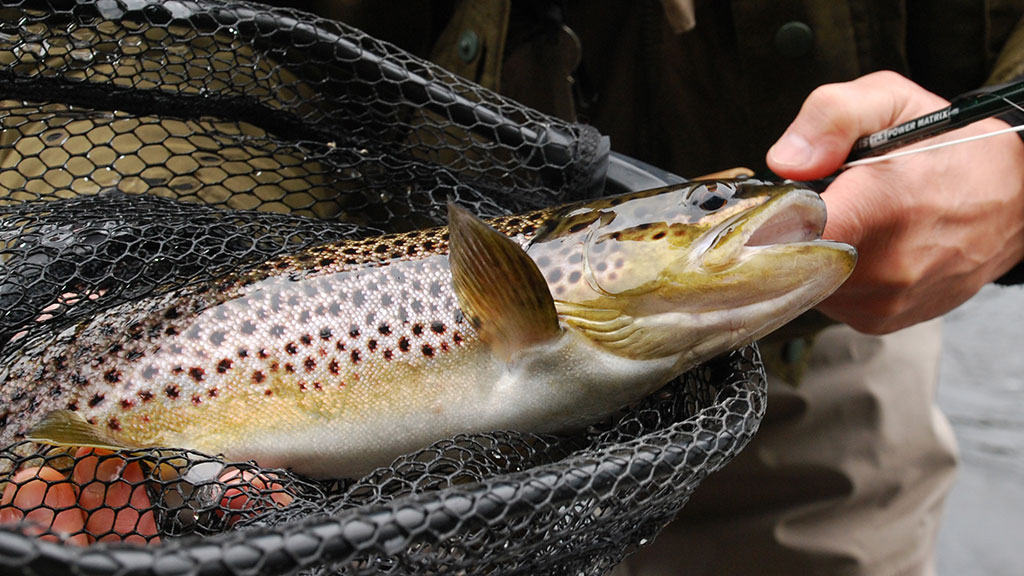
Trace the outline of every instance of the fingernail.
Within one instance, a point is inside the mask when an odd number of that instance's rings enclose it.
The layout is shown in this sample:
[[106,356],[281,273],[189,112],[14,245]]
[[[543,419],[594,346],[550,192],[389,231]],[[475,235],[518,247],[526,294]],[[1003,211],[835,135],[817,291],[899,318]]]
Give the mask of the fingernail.
[[806,165],[811,159],[813,150],[809,142],[797,133],[786,133],[769,149],[768,154],[769,159],[774,163],[780,165],[796,167]]

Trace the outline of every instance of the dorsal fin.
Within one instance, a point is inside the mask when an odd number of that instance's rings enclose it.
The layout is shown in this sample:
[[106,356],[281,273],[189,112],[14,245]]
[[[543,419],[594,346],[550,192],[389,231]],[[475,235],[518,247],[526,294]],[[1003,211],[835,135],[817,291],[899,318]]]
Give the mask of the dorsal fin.
[[100,448],[112,450],[124,450],[130,447],[108,436],[98,427],[88,422],[78,413],[70,410],[55,410],[46,415],[26,436],[27,440],[50,445]]
[[549,340],[561,332],[553,299],[544,277],[535,263],[517,243],[494,229],[468,211],[449,202],[449,258],[455,292],[462,310],[480,337],[498,357],[507,360],[518,350]]

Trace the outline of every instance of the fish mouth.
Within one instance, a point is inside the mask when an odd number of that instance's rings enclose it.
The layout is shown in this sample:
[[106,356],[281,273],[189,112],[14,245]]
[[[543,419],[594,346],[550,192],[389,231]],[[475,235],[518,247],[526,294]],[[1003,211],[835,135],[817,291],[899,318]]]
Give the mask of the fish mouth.
[[819,195],[809,190],[793,189],[770,199],[759,207],[738,215],[716,227],[709,235],[712,239],[702,254],[701,263],[706,270],[715,271],[727,269],[741,262],[749,255],[769,249],[823,243],[820,239],[826,223],[826,207]]
[[797,190],[766,204],[763,209],[750,216],[744,224],[744,247],[754,247],[813,242],[820,239],[826,223],[826,210],[825,205],[818,195],[809,191]]

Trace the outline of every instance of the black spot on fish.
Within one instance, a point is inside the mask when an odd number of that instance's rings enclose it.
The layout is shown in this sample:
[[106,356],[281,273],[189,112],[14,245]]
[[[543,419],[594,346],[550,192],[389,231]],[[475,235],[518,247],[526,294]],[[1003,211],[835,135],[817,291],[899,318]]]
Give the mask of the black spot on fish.
[[331,359],[328,365],[328,371],[333,375],[338,375],[340,371],[340,366],[336,359]]
[[577,233],[587,228],[590,223],[586,221],[582,221],[572,225],[569,229],[569,233]]
[[391,332],[390,326],[388,324],[384,323],[378,326],[378,332],[382,335],[389,335]]
[[257,354],[258,358],[263,359],[267,359],[269,356],[269,354],[265,348],[261,348],[258,352]]
[[432,332],[436,334],[445,334],[446,328],[444,324],[438,321],[433,321],[430,327]]
[[174,336],[178,335],[178,331],[175,327],[171,326],[171,327],[166,328],[165,333],[168,336]]
[[295,373],[295,366],[291,363],[286,363],[284,366],[286,372],[291,373]]
[[178,387],[172,384],[165,387],[165,393],[168,398],[173,399],[177,399],[180,393]]
[[111,369],[104,373],[104,377],[105,381],[111,384],[115,384],[121,380],[121,372],[115,369]]
[[137,394],[143,403],[146,403],[152,400],[153,396],[152,392],[144,390],[139,392]]
[[351,362],[354,364],[358,364],[360,361],[360,353],[358,349],[351,351],[350,356]]
[[335,264],[335,260],[331,258],[324,258],[319,261],[319,266],[324,267],[329,267]]
[[320,330],[320,338],[323,340],[329,340],[332,336],[332,331],[329,327],[325,327]]
[[385,349],[383,352],[383,356],[385,360],[390,361],[393,357],[393,353],[391,349]]
[[122,399],[120,402],[120,406],[122,410],[128,410],[134,407],[134,403],[135,402],[130,399]]
[[239,348],[237,352],[237,354],[240,358],[244,358],[248,357],[249,353],[247,349],[243,348]]
[[223,374],[230,370],[233,364],[231,359],[224,358],[219,361],[216,369],[218,373]]
[[78,411],[79,407],[77,401],[72,401],[67,404],[67,409],[71,411]]
[[218,395],[218,390],[215,386],[214,388],[210,388],[207,393],[208,397],[213,398],[217,397]]
[[338,351],[345,351],[346,347],[343,341],[339,340],[338,339],[335,346]]
[[112,417],[108,420],[107,425],[110,430],[117,431],[121,431],[121,426],[119,422],[116,418]]
[[311,335],[307,334],[305,334],[300,337],[300,341],[303,345],[308,346],[312,345],[311,344],[313,339]]
[[201,382],[205,377],[205,370],[200,367],[191,367],[188,372],[190,377],[196,382]]
[[304,367],[307,372],[313,372],[316,367],[316,361],[310,357],[305,359],[303,363]]
[[125,359],[129,362],[134,362],[145,355],[142,352],[135,350],[128,352]]
[[179,318],[180,313],[176,307],[172,307],[165,311],[164,318],[170,320]]
[[461,324],[465,321],[465,316],[461,309],[456,309],[453,316],[455,324]]
[[378,343],[377,345],[377,340],[373,339],[370,339],[367,344],[370,351],[370,352],[374,352],[376,350]]
[[87,402],[90,407],[95,407],[104,401],[105,395],[97,393]]
[[421,336],[423,332],[423,328],[424,329],[422,324],[417,323],[413,325],[412,330],[413,334],[416,336]]
[[652,236],[652,239],[657,240],[664,238],[667,234],[665,231],[660,231]]
[[191,401],[193,405],[200,405],[202,401],[202,399],[200,395],[197,394],[192,396]]
[[424,344],[421,349],[423,355],[427,357],[433,357],[434,353],[433,347],[428,344]]
[[267,376],[261,371],[258,370],[253,372],[252,377],[252,381],[257,384],[264,382]]
[[410,344],[408,339],[403,336],[398,340],[399,349],[403,352],[408,352],[410,348]]
[[453,342],[457,345],[461,345],[462,341],[463,343],[463,338],[460,333],[456,332],[453,335]]
[[377,254],[382,254],[388,251],[389,247],[385,244],[381,243],[383,244],[379,244],[374,248],[374,252],[379,253]]
[[359,327],[356,325],[351,325],[350,329],[349,330],[349,336],[353,338],[355,338],[359,337],[360,333]]

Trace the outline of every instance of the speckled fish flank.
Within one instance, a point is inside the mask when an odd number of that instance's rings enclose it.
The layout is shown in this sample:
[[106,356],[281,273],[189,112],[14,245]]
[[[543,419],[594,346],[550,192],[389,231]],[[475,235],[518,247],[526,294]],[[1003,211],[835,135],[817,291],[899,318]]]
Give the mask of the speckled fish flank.
[[[248,273],[113,308],[57,336],[36,354],[25,354],[10,366],[0,394],[3,443],[28,436],[56,443],[91,445],[79,433],[61,436],[69,422],[102,445],[182,447],[285,467],[316,476],[353,476],[387,463],[395,456],[456,433],[510,428],[541,433],[590,423],[647,394],[697,362],[758,337],[820,301],[846,278],[854,266],[852,248],[818,240],[824,221],[823,203],[810,192],[751,181],[689,184],[493,220],[488,228],[471,216],[452,211],[452,254],[449,258],[449,229],[443,228],[326,245],[266,263]],[[64,418],[63,429],[51,420],[55,413]]]

